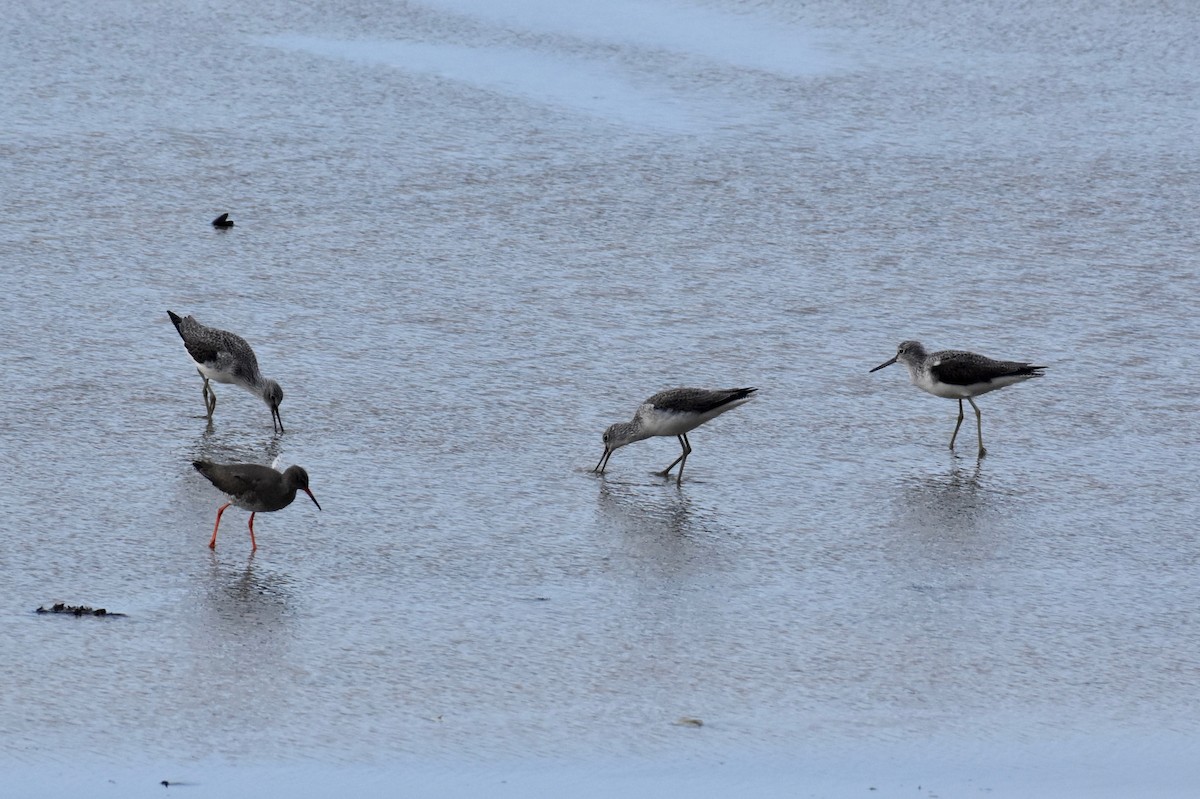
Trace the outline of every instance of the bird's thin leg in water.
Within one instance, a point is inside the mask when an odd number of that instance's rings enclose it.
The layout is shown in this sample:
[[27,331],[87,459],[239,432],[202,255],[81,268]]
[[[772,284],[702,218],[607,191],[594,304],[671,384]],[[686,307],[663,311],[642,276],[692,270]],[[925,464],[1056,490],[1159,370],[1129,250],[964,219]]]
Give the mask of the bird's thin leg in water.
[[209,549],[215,549],[218,530],[222,514],[233,503],[227,503],[219,508],[212,536],[209,545]]
[[252,552],[256,550],[256,545],[253,527],[253,523],[255,512],[252,512],[250,516],[249,523],[249,528],[250,538],[252,545]]
[[206,409],[207,417],[211,422],[216,404],[216,398],[215,391],[210,386],[210,380],[201,372],[197,370],[203,380],[202,393]]
[[986,455],[986,451],[982,439],[982,423],[980,410],[971,397],[967,399],[975,410],[977,417],[978,441],[979,444],[978,457],[982,457]]
[[961,397],[958,401],[959,413],[955,429],[948,448],[953,449],[957,434],[964,418],[963,407]]
[[667,467],[664,470],[654,473],[659,476],[667,476],[673,467],[677,464],[686,459],[688,448],[683,435],[676,436],[681,444],[682,451],[680,456]]
[[677,486],[681,486],[683,470],[686,463],[686,459],[692,450],[690,443],[687,438],[685,433],[680,436],[684,449],[677,477]]

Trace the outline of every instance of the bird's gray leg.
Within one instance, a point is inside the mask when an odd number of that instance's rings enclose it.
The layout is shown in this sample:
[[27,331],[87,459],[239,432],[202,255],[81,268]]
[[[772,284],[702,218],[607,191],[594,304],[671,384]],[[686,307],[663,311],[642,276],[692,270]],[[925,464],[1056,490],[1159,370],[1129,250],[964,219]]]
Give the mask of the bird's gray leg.
[[961,397],[958,401],[959,413],[955,429],[949,444],[950,449],[953,449],[956,437],[964,417],[962,402]]
[[203,373],[198,370],[198,375],[199,373],[203,381],[202,394],[206,407],[207,417],[211,422],[216,404],[216,400],[215,391],[210,388],[210,381]]
[[682,452],[680,456],[662,471],[655,473],[656,475],[666,477],[675,465],[686,459],[688,448],[683,435],[677,436],[681,444]]
[[981,413],[979,408],[974,402],[972,398],[968,397],[968,400],[975,410],[977,417],[978,439],[979,447],[978,456],[982,457],[986,455],[986,451],[982,439],[982,428]]
[[684,448],[678,473],[677,474],[677,486],[681,486],[683,470],[686,463],[686,459],[692,450],[690,443],[687,438],[685,433],[680,436]]

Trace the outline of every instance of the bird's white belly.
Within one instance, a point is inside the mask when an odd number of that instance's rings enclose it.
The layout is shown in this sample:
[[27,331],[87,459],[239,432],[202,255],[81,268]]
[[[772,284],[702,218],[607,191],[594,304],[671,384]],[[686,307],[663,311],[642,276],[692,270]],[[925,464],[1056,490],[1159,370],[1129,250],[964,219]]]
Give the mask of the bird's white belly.
[[196,367],[203,376],[215,382],[227,384],[232,384],[236,382],[231,373],[224,371],[218,370],[204,364],[196,363]]
[[965,385],[956,385],[938,382],[928,373],[912,376],[913,384],[925,391],[936,396],[952,399],[963,399],[973,397],[1020,382],[1028,378],[1024,375],[999,377],[987,382],[981,382]]
[[718,415],[724,408],[704,414],[681,413],[657,409],[652,407],[644,408],[641,414],[642,429],[650,436],[678,436],[690,431]]
[[928,373],[912,376],[912,381],[914,385],[926,392],[939,397],[954,399],[961,399],[973,396],[978,392],[971,391],[972,386],[960,386],[943,383],[934,380]]

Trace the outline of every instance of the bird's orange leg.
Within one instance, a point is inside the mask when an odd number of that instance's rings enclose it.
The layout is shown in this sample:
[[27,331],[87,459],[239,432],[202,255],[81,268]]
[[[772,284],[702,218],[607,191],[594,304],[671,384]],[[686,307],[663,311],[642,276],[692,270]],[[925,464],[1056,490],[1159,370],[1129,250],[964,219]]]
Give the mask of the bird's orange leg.
[[222,514],[232,503],[227,503],[219,508],[212,537],[209,544],[209,549],[215,549],[218,530]]
[[249,521],[249,527],[250,537],[252,545],[252,551],[256,550],[256,545],[253,527],[253,522],[255,513],[252,511]]

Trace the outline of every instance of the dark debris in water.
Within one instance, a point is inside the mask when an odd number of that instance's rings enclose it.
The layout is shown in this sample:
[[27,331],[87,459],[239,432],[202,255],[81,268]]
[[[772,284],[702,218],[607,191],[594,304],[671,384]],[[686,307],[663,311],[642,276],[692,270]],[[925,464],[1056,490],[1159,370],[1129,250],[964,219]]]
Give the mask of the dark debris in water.
[[93,608],[81,605],[77,606],[64,603],[56,603],[49,607],[39,606],[35,612],[39,614],[44,614],[48,613],[59,614],[72,615],[77,617],[82,616],[123,617],[127,615],[123,613],[110,612],[103,608]]

